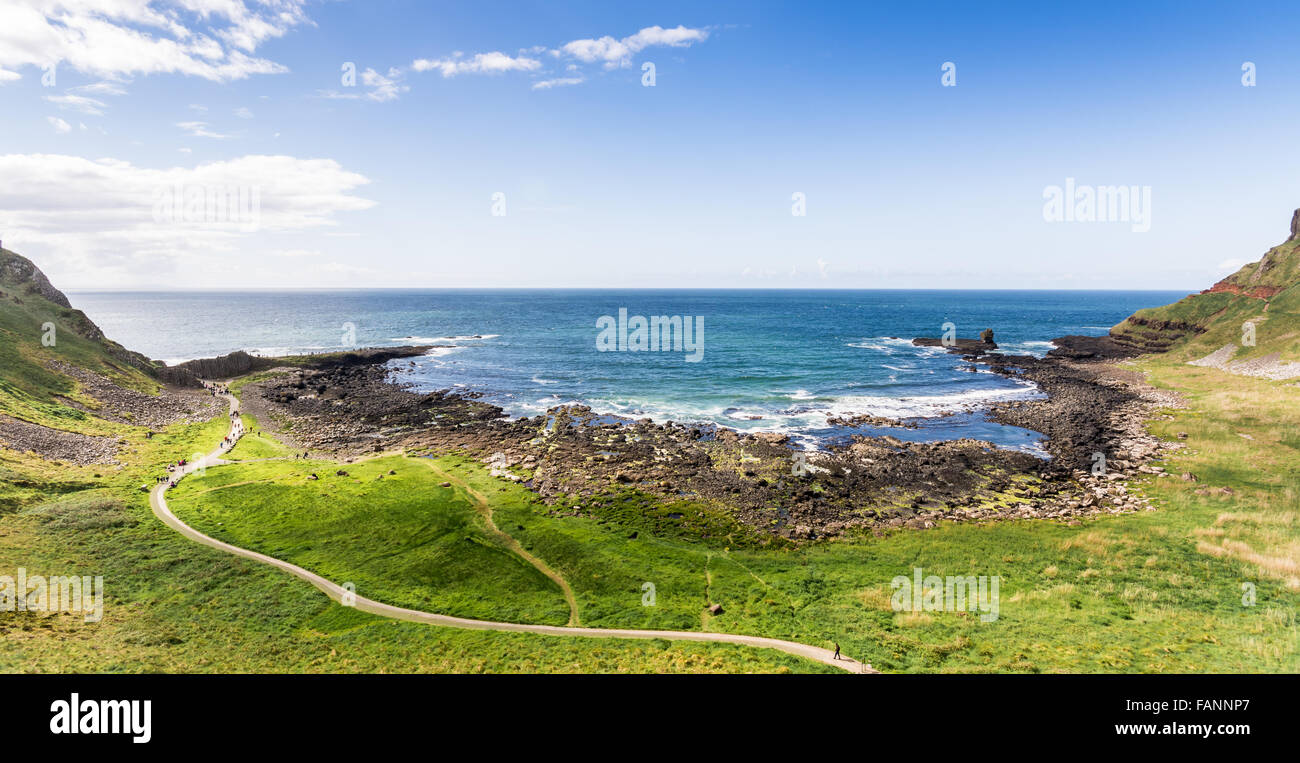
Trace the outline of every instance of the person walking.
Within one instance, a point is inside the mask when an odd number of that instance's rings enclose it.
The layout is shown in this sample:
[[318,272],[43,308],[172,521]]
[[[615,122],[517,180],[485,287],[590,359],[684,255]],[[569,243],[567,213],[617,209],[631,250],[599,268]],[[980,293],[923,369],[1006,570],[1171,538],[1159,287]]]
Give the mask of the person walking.
[[837,642],[833,642],[835,647],[833,659],[837,660],[841,660],[840,651],[840,646]]

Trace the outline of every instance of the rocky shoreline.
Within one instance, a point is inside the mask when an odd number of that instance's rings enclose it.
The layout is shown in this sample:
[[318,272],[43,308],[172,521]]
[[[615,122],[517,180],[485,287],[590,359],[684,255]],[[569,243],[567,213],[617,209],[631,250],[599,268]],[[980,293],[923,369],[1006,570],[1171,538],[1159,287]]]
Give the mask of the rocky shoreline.
[[968,362],[1006,376],[1035,382],[1048,397],[991,406],[990,419],[1044,433],[1050,461],[971,439],[913,444],[888,436],[854,436],[847,444],[816,452],[794,451],[783,434],[744,434],[722,428],[611,419],[582,406],[556,407],[543,416],[509,419],[499,407],[447,390],[419,394],[392,382],[390,369],[375,359],[306,368],[281,368],[268,379],[245,386],[245,403],[263,424],[299,446],[345,459],[381,452],[463,453],[490,465],[496,474],[522,482],[549,503],[570,513],[583,513],[582,504],[641,493],[669,502],[693,502],[722,511],[753,533],[792,539],[812,539],[901,526],[924,528],[943,520],[974,521],[1035,517],[1074,521],[1088,515],[1137,511],[1148,507],[1124,486],[1167,446],[1146,434],[1141,424],[1158,408],[1179,404],[1175,398],[1144,385],[1139,375],[1117,364],[1133,352],[1096,338],[1063,337],[1047,358],[999,354],[991,341],[962,340],[948,349]]
[[[83,402],[62,395],[56,398],[61,404],[108,421],[160,430],[177,423],[205,421],[221,413],[222,407],[219,402],[195,390],[165,387],[152,394],[126,388],[103,376],[59,360],[53,360],[47,365],[51,370],[76,380]],[[0,446],[23,453],[32,453],[44,459],[72,465],[116,464],[119,447],[125,442],[117,437],[79,434],[0,415]]]

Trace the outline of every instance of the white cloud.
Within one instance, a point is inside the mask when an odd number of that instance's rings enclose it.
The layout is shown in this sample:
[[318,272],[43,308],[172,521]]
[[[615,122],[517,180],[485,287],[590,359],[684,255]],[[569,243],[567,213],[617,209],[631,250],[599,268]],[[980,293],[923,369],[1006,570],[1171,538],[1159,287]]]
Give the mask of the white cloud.
[[546,80],[535,82],[532,86],[532,90],[541,90],[561,86],[568,86],[580,84],[585,81],[583,77],[570,77],[566,78],[561,78]]
[[91,115],[103,115],[106,104],[102,101],[85,96],[68,94],[64,95],[43,96],[44,100],[56,104],[61,108],[80,112]]
[[648,47],[656,46],[687,47],[696,42],[702,42],[708,38],[708,30],[688,28],[680,25],[672,30],[656,26],[643,28],[633,35],[618,40],[608,35],[597,39],[583,39],[571,41],[560,48],[563,52],[586,63],[602,62],[608,68],[630,65],[632,56]]
[[188,121],[186,122],[179,122],[175,125],[184,130],[192,137],[203,137],[217,139],[225,139],[233,137],[232,135],[217,133],[211,131],[207,129],[207,123],[200,121]]
[[[340,213],[369,209],[375,203],[354,194],[370,180],[362,175],[346,171],[335,160],[255,155],[189,167],[147,168],[116,159],[89,159],[68,155],[0,154],[0,224],[6,243],[37,259],[55,282],[70,288],[81,285],[118,285],[202,283],[203,269],[230,262],[248,252],[283,249],[283,234],[336,227]],[[181,190],[234,188],[257,189],[257,225],[252,231],[241,225],[176,221],[156,216],[159,197]]]
[[56,134],[68,134],[72,129],[70,124],[64,120],[60,118],[48,115],[47,120],[53,128]]
[[251,119],[255,117],[249,108],[245,107],[240,107],[234,110],[234,115],[242,119]]
[[384,102],[397,99],[400,94],[409,90],[409,86],[400,84],[401,72],[395,68],[390,68],[387,75],[382,75],[372,69],[368,68],[361,75],[362,84],[371,89],[365,96],[373,101]]
[[15,81],[21,78],[21,74],[0,68],[0,84],[11,81]]
[[426,59],[418,59],[412,63],[412,68],[418,72],[433,70],[439,70],[444,78],[469,73],[501,73],[509,71],[534,71],[541,67],[541,61],[523,55],[513,57],[498,51],[487,53],[480,53],[466,59],[459,53],[454,54],[451,58],[434,60]]
[[336,100],[358,100],[365,99],[377,102],[384,102],[397,100],[401,94],[410,91],[409,85],[402,84],[403,71],[397,68],[393,67],[384,75],[371,68],[364,70],[361,75],[362,84],[369,89],[366,93],[348,92],[340,92],[336,90],[317,91],[317,97]]
[[1218,270],[1230,271],[1234,271],[1239,269],[1247,263],[1243,260],[1234,258],[1222,261],[1218,266]]
[[[513,71],[536,72],[543,69],[542,61],[531,56],[546,56],[557,61],[566,57],[571,60],[564,65],[565,71],[573,73],[580,71],[580,64],[600,63],[607,69],[629,66],[634,55],[650,47],[686,47],[708,39],[709,31],[703,28],[690,28],[681,25],[667,30],[659,26],[645,27],[632,35],[619,39],[609,36],[592,39],[573,40],[553,50],[544,46],[535,46],[521,50],[517,57],[498,51],[467,56],[458,50],[444,59],[417,59],[410,65],[413,70],[419,72],[435,70],[447,77],[473,73],[495,74]],[[533,84],[533,89],[542,90],[559,86],[580,84],[586,78],[579,76],[544,79]]]
[[305,0],[175,0],[6,0],[0,4],[0,73],[0,82],[10,78],[7,70],[30,66],[66,65],[82,73],[113,79],[124,75],[178,73],[223,82],[259,74],[284,72],[288,69],[276,62],[252,56],[257,46],[269,39],[280,37],[299,24],[310,23],[302,10]]
[[90,94],[110,96],[118,96],[125,95],[127,91],[120,83],[105,81],[69,88],[67,92],[78,94]]

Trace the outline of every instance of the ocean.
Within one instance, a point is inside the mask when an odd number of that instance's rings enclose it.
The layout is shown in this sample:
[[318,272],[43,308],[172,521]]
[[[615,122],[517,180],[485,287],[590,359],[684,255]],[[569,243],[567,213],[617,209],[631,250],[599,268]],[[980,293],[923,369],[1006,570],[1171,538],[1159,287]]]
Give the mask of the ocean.
[[[170,363],[242,350],[263,355],[334,351],[348,346],[443,345],[425,356],[392,362],[394,378],[418,390],[451,389],[476,391],[511,415],[535,415],[562,403],[583,403],[604,414],[789,434],[806,447],[823,447],[857,434],[889,434],[904,440],[935,440],[973,437],[1043,455],[1039,433],[989,422],[980,409],[983,404],[1042,395],[1032,385],[985,372],[971,373],[961,359],[938,348],[912,347],[914,336],[941,336],[949,323],[963,339],[990,327],[1004,352],[1041,355],[1051,348],[1050,339],[1067,334],[1101,335],[1136,309],[1175,302],[1183,292],[806,290],[359,290],[270,292],[72,292],[69,296],[109,337],[131,349]],[[681,318],[682,349],[629,351],[638,341],[636,316]],[[829,426],[826,417],[865,414],[915,420],[917,429]]]

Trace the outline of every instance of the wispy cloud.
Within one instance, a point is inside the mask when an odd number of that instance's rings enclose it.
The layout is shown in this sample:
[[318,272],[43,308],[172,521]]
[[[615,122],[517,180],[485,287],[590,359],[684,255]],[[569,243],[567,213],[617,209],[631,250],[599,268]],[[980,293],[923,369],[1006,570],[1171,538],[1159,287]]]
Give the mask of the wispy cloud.
[[316,92],[318,97],[336,100],[368,100],[376,102],[386,102],[396,100],[404,93],[409,91],[410,87],[403,83],[403,71],[392,66],[386,74],[381,74],[372,68],[365,69],[361,75],[361,84],[369,89],[365,92],[341,92],[337,90],[325,90]]
[[[469,55],[457,51],[447,57],[434,59],[420,58],[411,63],[411,69],[417,72],[438,71],[446,78],[467,74],[499,74],[509,72],[547,73],[545,61],[563,62],[565,72],[579,72],[582,65],[601,64],[606,70],[630,66],[634,55],[652,47],[686,47],[707,40],[710,31],[704,28],[690,28],[680,25],[669,29],[658,26],[646,27],[631,35],[620,38],[609,36],[573,40],[557,47],[537,46],[523,49],[515,56],[499,51]],[[536,91],[560,86],[580,84],[587,79],[582,76],[544,78],[531,86]]]
[[66,65],[80,72],[109,79],[133,75],[176,73],[222,82],[241,79],[254,75],[288,71],[283,65],[251,55],[262,42],[282,36],[298,25],[311,23],[302,10],[306,0],[80,0],[8,0],[0,5],[0,82],[16,78],[16,70],[26,66]]
[[106,104],[102,101],[85,96],[69,94],[63,95],[52,95],[42,97],[47,101],[56,105],[63,109],[71,110],[90,115],[103,115]]
[[395,68],[390,68],[387,75],[381,75],[373,69],[367,68],[361,75],[362,84],[371,89],[365,97],[378,102],[383,102],[397,99],[401,93],[408,91],[410,87],[400,83],[401,71]]
[[542,64],[540,60],[522,55],[513,57],[498,51],[487,53],[480,53],[470,57],[465,57],[459,52],[448,58],[432,60],[428,59],[418,59],[412,63],[412,69],[418,72],[433,70],[439,70],[443,77],[452,77],[460,74],[475,73],[500,73],[512,71],[533,71],[541,68]]
[[86,94],[108,96],[121,96],[127,93],[122,84],[116,82],[102,81],[101,82],[69,88],[67,92],[77,94]]
[[48,115],[47,120],[54,130],[56,134],[68,134],[72,129],[70,124],[64,120],[60,118]]
[[175,125],[188,133],[190,136],[217,139],[227,139],[233,137],[232,135],[213,132],[207,129],[209,125],[205,122],[199,121],[189,121],[185,122],[179,122]]
[[559,78],[535,82],[532,86],[532,90],[542,90],[562,86],[568,86],[580,84],[586,80],[581,77],[568,77],[566,78]]

